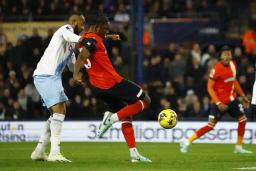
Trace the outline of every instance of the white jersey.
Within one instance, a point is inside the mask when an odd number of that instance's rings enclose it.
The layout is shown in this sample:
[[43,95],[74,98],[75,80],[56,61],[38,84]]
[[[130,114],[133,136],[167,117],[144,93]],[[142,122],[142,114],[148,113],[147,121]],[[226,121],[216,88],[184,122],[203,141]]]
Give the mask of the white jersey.
[[37,67],[34,72],[33,76],[38,75],[61,75],[62,72],[66,65],[70,66],[69,68],[71,69],[71,67],[75,62],[76,58],[74,53],[75,45],[79,40],[81,36],[74,34],[74,30],[71,26],[67,24],[59,28],[54,34],[51,40],[42,57],[37,65]]
[[[256,105],[256,77],[255,79],[253,87],[252,98],[251,104]],[[256,69],[256,65],[255,63],[255,67]],[[256,73],[255,74],[256,76]]]

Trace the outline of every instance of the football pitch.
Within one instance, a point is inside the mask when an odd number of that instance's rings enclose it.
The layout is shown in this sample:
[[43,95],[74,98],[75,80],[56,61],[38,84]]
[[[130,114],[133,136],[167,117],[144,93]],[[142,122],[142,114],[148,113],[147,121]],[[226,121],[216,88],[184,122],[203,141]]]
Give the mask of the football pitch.
[[37,143],[0,143],[0,171],[10,170],[17,171],[46,171],[50,170],[59,171],[83,171],[87,170],[94,171],[161,171],[165,170],[184,171],[203,171],[212,170],[216,171],[227,170],[256,170],[256,145],[245,145],[246,148],[255,152],[252,154],[234,154],[233,149],[234,145],[228,144],[193,144],[187,154],[181,154],[179,151],[179,144],[171,143],[138,143],[138,148],[141,153],[142,154],[152,159],[153,163],[131,163],[129,160],[129,154],[125,143],[98,143],[90,142],[73,143],[68,142],[62,143],[61,147],[64,154],[67,158],[73,161],[72,163],[54,163],[34,161],[30,160],[30,155],[36,144]]

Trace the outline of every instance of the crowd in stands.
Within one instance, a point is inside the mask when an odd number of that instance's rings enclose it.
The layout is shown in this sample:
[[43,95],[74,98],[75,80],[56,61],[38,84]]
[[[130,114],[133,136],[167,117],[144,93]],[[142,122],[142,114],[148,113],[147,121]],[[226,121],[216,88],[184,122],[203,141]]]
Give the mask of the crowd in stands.
[[[169,44],[167,49],[159,49],[148,46],[144,46],[144,64],[145,82],[142,86],[149,94],[152,100],[151,107],[141,115],[135,118],[146,120],[155,120],[159,111],[166,108],[171,108],[178,112],[180,119],[194,119],[198,120],[207,118],[211,101],[206,89],[206,84],[210,68],[218,61],[220,47],[212,44],[204,47],[196,42],[190,45],[184,44],[173,43]],[[39,34],[37,29],[34,29],[32,36],[22,36],[18,38],[15,45],[9,42],[7,35],[0,29],[0,120],[31,120],[44,119],[50,114],[42,105],[41,100],[33,84],[33,79],[32,75],[38,61],[39,61],[53,34],[54,30],[49,29],[47,37],[43,37]],[[26,0],[14,1],[4,0],[0,0],[0,20],[5,21],[5,17],[13,16],[18,20],[17,16],[32,18],[36,16],[47,16],[52,14],[50,20],[60,19],[52,16],[61,16],[80,11],[88,11],[99,8],[109,15],[116,21],[129,21],[131,7],[129,0],[106,0],[102,1],[96,0]],[[98,119],[102,118],[102,112],[106,109],[104,104],[93,97],[88,83],[83,87],[76,85],[69,70],[65,70],[63,74],[63,83],[66,93],[70,100],[68,103],[68,119]],[[196,13],[198,10],[203,11],[217,11],[227,12],[226,7],[227,1],[221,0],[200,0],[196,1],[186,0],[163,0],[159,1],[145,0],[145,4],[146,18],[159,17],[171,17],[173,12],[185,12]],[[233,57],[237,65],[238,73],[237,78],[246,94],[250,97],[254,80],[254,60],[256,56],[256,50],[248,54],[241,45],[233,47]],[[129,59],[125,48],[123,48],[123,43],[107,40],[106,44],[108,48],[108,52],[115,68],[125,77],[128,77],[129,63]],[[121,38],[124,42],[128,42],[127,28],[113,32],[124,33]],[[247,114],[251,119],[250,110],[246,110]]]
[[[85,13],[94,10],[100,10],[107,14],[117,21],[129,21],[129,15],[131,11],[131,0],[18,0],[14,1],[6,0],[0,0],[0,18],[3,20],[57,20],[64,20],[63,16],[67,16],[72,13],[81,12]],[[147,18],[173,17],[179,12],[180,16],[184,15],[189,16],[197,15],[199,11],[202,15],[211,15],[211,13],[216,13],[220,16],[218,17],[226,20],[229,16],[231,12],[228,7],[231,1],[225,0],[158,0],[144,0],[144,9]]]

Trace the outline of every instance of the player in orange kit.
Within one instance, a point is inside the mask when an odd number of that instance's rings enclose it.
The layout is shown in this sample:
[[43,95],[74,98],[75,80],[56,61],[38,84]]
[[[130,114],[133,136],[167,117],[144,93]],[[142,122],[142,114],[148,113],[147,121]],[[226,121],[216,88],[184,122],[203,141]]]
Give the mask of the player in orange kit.
[[232,53],[230,47],[224,46],[221,52],[221,61],[214,66],[211,71],[209,76],[208,83],[208,92],[212,99],[212,103],[210,112],[209,117],[208,124],[204,126],[199,129],[190,137],[184,141],[180,145],[180,151],[184,153],[188,151],[189,146],[192,142],[213,129],[217,123],[225,113],[229,113],[233,117],[238,118],[238,134],[237,143],[234,150],[234,153],[252,153],[251,151],[245,150],[242,146],[246,123],[247,119],[245,115],[243,105],[239,101],[237,97],[237,93],[241,98],[245,105],[245,107],[249,107],[249,101],[245,95],[238,82],[236,79],[236,71],[237,73],[236,67],[232,59]]
[[131,162],[151,162],[151,160],[139,154],[139,153],[136,147],[134,132],[132,124],[132,116],[144,110],[150,103],[150,98],[138,85],[120,76],[113,67],[106,50],[103,40],[109,28],[109,23],[106,17],[102,13],[97,13],[92,15],[88,15],[86,22],[89,27],[87,31],[82,36],[84,39],[80,45],[80,53],[76,62],[73,76],[75,81],[82,83],[79,73],[80,68],[84,66],[89,76],[89,81],[91,85],[93,94],[98,98],[102,100],[107,104],[111,111],[105,112],[102,123],[97,131],[97,135],[100,139],[104,134],[115,122],[120,121],[122,122],[121,129],[130,151]]

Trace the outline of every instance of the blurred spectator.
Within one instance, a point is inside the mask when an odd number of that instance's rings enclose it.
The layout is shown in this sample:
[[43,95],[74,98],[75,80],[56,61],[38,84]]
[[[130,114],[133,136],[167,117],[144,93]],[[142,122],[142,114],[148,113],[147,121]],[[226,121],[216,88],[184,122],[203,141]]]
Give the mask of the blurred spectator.
[[177,107],[177,96],[175,92],[175,89],[172,82],[171,81],[167,81],[163,90],[163,94],[165,98],[169,101],[170,105],[171,108],[176,109]]
[[71,104],[70,109],[71,107],[70,114],[71,112],[73,118],[73,116],[76,117],[81,117],[81,113],[82,114],[84,113],[83,104],[82,97],[79,95],[75,95],[74,100]]
[[21,108],[25,111],[31,111],[32,102],[31,98],[27,95],[24,89],[22,89],[19,91],[18,98],[18,102]]
[[178,48],[176,43],[170,43],[168,49],[167,54],[164,55],[169,58],[170,58],[171,62],[173,60],[175,55],[177,52],[177,48]]
[[171,63],[169,68],[167,69],[169,69],[169,73],[170,79],[173,79],[180,75],[184,76],[183,75],[185,74],[186,68],[186,59],[179,54],[176,54],[173,61]]
[[0,73],[0,99],[2,99],[4,95],[4,87],[5,89],[4,79],[3,75]]
[[210,59],[214,58],[218,59],[218,53],[216,51],[216,47],[212,44],[211,43],[208,47],[207,51],[202,55],[201,64],[204,68],[205,67],[209,61]]
[[17,40],[16,45],[17,46],[15,46],[8,51],[6,55],[8,62],[11,62],[11,65],[19,66],[20,64],[25,62],[25,63],[29,64],[29,59],[27,59],[28,55],[26,51],[27,51],[27,47],[25,43],[26,39],[23,37],[19,37]]
[[2,55],[3,56],[6,50],[7,46],[7,42],[8,42],[6,34],[4,33],[2,28],[0,26],[0,59]]
[[43,48],[42,46],[42,52],[44,52],[44,51],[47,47],[50,42],[51,39],[54,33],[54,31],[51,27],[50,30],[49,28],[47,32],[47,36],[43,41],[43,46],[42,44]]
[[126,73],[126,69],[124,64],[123,59],[120,55],[119,50],[117,47],[113,47],[111,53],[112,51],[112,58],[111,56],[113,65],[115,67],[120,74],[124,76],[125,75],[129,75]]
[[253,50],[256,49],[256,34],[255,30],[256,28],[254,25],[253,27],[245,32],[243,36],[243,44],[245,48],[246,53],[248,54],[252,54]]
[[189,66],[193,64],[193,60],[198,61],[196,62],[201,62],[201,54],[202,52],[199,44],[198,43],[194,43],[191,51],[190,52],[189,56],[188,57],[188,62],[187,60],[188,66]]
[[200,102],[197,100],[195,100],[190,107],[190,110],[187,111],[189,117],[193,117],[197,118],[200,117],[204,117],[203,109]]
[[41,56],[42,47],[43,43],[42,37],[40,36],[37,28],[34,28],[32,31],[32,35],[27,41],[28,45],[27,48],[29,49],[28,54],[29,52],[27,59],[26,57],[27,63],[28,63],[33,66],[36,65],[39,60]]
[[203,116],[206,117],[209,115],[210,109],[210,100],[208,96],[204,96],[203,99],[202,104],[202,108]]
[[13,104],[11,107],[9,113],[10,111],[9,115],[10,117],[9,119],[15,120],[27,118],[25,116],[26,112],[21,106],[19,103],[20,102],[15,101],[11,104]]
[[5,118],[7,114],[6,115],[6,110],[5,106],[3,102],[3,99],[0,99],[0,120],[5,120]]
[[125,7],[123,4],[120,4],[116,13],[114,17],[114,21],[121,22],[129,22],[130,20],[129,14],[126,12]]
[[17,99],[17,97],[18,91],[21,86],[19,80],[17,79],[16,72],[13,70],[12,69],[9,73],[9,77],[6,83],[6,84],[10,89],[10,95],[13,99]]
[[184,99],[182,98],[178,98],[177,103],[178,101],[178,107],[177,112],[180,118],[181,116],[183,119],[187,111],[187,106]]
[[27,83],[24,89],[25,91],[25,95],[26,93],[29,97],[30,99],[31,97],[32,102],[36,103],[40,101],[40,97],[39,94],[35,88],[34,85],[30,84],[32,83]]
[[147,81],[151,82],[158,81],[162,81],[164,79],[163,76],[163,69],[162,60],[161,56],[157,55],[157,56],[152,57],[150,61],[150,64],[148,66],[148,71],[147,71],[150,75],[149,80]]
[[161,108],[163,109],[167,109],[172,108],[171,105],[170,100],[169,102],[166,98],[162,98],[160,101]]

